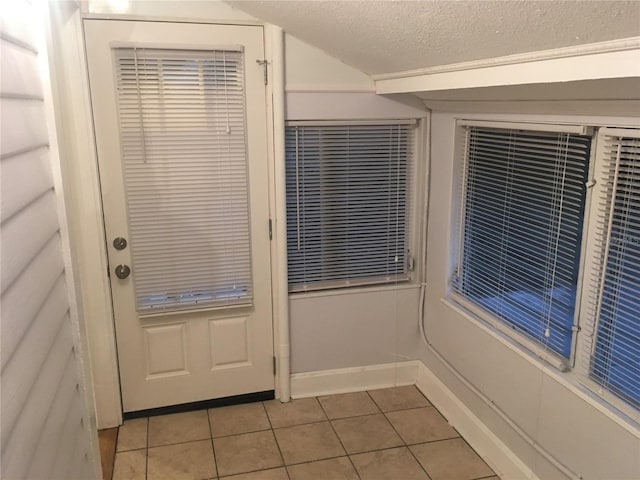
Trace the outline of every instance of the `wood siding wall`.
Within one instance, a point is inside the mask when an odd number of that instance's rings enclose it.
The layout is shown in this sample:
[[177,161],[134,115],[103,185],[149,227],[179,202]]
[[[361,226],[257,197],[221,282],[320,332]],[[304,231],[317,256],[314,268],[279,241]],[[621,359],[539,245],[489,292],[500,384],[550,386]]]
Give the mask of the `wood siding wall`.
[[0,477],[7,479],[77,479],[94,478],[88,417],[82,395],[81,378],[71,319],[58,214],[58,201],[54,187],[43,87],[49,80],[42,78],[38,65],[38,33],[43,27],[36,21],[28,1],[13,0],[4,4],[1,20],[0,51],[0,109],[1,115],[0,156],[0,233],[1,275],[0,279],[1,389],[0,399],[2,411],[0,426],[1,458]]

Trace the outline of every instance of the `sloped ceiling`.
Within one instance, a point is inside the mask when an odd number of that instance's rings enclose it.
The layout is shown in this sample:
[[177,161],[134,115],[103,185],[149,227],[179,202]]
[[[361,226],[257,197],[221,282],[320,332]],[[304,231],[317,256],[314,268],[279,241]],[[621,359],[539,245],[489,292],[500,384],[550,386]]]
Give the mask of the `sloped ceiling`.
[[604,41],[640,35],[640,1],[557,0],[553,1],[524,0],[497,1],[493,0],[399,1],[356,0],[330,1],[313,0],[279,1],[255,1],[243,0],[226,2],[255,17],[280,26],[287,32],[370,75],[391,73],[528,52]]

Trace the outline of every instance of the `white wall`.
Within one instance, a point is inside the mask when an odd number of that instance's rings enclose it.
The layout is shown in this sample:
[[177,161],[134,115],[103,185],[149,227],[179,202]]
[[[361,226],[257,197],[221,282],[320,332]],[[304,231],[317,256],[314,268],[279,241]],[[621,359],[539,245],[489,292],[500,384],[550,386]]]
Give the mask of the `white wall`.
[[355,292],[339,291],[292,295],[290,302],[292,373],[309,372],[399,362],[416,358],[420,340],[417,319],[418,287],[414,286],[359,289]]
[[337,91],[358,92],[365,91],[374,92],[374,84],[369,76],[353,68],[330,56],[321,50],[302,41],[293,36],[285,34],[285,79],[287,92],[300,91]]
[[58,153],[53,118],[46,52],[44,48],[45,24],[41,2],[16,1],[2,4],[0,54],[2,75],[0,84],[1,138],[0,155],[1,187],[1,290],[0,325],[2,334],[1,357],[1,477],[9,479],[30,479],[100,478],[97,435],[86,350],[83,340],[84,329],[75,304],[73,273],[69,260],[69,249],[65,218],[66,214],[61,194]]
[[[566,474],[533,448],[491,408],[493,404],[544,450],[557,459],[571,472],[585,479],[640,479],[640,432],[614,416],[579,388],[570,373],[564,374],[542,365],[470,318],[442,302],[446,295],[450,253],[449,230],[451,214],[454,161],[454,130],[456,117],[529,121],[587,122],[597,124],[639,124],[637,119],[572,116],[559,116],[557,109],[554,116],[524,115],[471,114],[463,110],[462,114],[435,112],[432,116],[431,184],[427,252],[426,328],[428,337],[434,347],[460,374],[490,400],[488,404],[469,389],[433,354],[423,347],[420,358],[440,379],[542,479],[566,478]],[[531,107],[521,104],[519,110],[524,111]]]

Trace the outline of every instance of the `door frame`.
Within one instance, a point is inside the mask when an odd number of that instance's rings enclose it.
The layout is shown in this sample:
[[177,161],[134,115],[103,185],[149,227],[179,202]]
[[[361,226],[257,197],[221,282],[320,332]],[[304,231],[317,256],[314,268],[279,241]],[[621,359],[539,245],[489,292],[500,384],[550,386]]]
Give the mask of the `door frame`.
[[268,63],[267,112],[269,211],[274,223],[271,258],[273,349],[276,360],[275,395],[283,401],[289,401],[290,363],[287,269],[286,264],[286,208],[284,186],[284,48],[282,29],[262,22],[171,19],[123,15],[99,15],[83,13],[75,2],[61,2],[61,6],[51,5],[49,41],[52,54],[56,59],[53,75],[57,79],[54,99],[60,125],[59,138],[61,157],[65,159],[62,172],[65,195],[70,212],[72,259],[77,268],[79,285],[82,297],[82,313],[86,319],[92,375],[94,383],[98,429],[113,427],[122,424],[122,409],[111,292],[107,274],[107,255],[98,166],[95,145],[83,30],[85,19],[124,20],[236,25],[263,26],[265,54]]

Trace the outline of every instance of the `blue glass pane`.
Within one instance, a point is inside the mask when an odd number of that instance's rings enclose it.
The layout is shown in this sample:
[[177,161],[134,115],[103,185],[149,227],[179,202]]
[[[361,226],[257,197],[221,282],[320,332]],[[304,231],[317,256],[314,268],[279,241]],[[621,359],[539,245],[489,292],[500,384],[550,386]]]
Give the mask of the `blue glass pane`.
[[480,128],[471,128],[468,144],[462,270],[457,284],[458,291],[512,327],[565,357],[570,357],[578,279],[588,167],[591,137],[576,135]]

